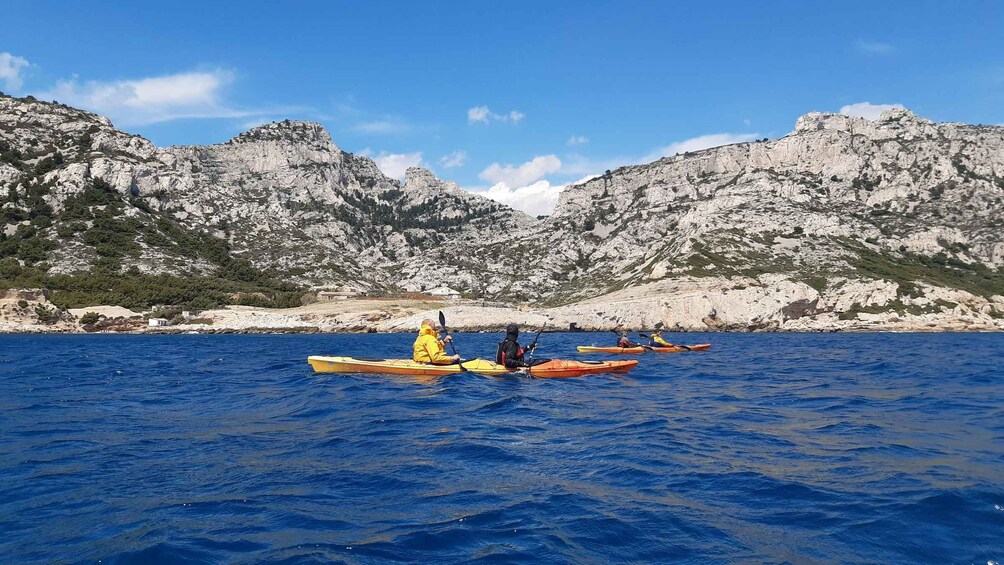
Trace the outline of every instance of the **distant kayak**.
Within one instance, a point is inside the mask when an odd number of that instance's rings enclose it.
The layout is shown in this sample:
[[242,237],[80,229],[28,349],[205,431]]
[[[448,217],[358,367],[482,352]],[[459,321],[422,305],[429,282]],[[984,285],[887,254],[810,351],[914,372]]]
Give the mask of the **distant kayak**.
[[711,348],[711,344],[701,344],[691,345],[684,347],[679,346],[663,347],[611,347],[589,346],[578,346],[577,349],[580,353],[604,353],[627,354],[636,354],[648,352],[663,353],[673,353],[689,351],[706,351]]
[[444,365],[434,365],[415,362],[407,359],[376,359],[345,357],[310,356],[307,361],[317,373],[357,373],[386,374],[412,376],[438,376],[469,372],[488,376],[503,375],[508,373],[523,374],[539,378],[564,378],[603,373],[625,373],[638,364],[638,360],[610,361],[594,361],[552,360],[524,369],[513,371],[491,361],[478,359],[462,362],[463,369],[458,364]]

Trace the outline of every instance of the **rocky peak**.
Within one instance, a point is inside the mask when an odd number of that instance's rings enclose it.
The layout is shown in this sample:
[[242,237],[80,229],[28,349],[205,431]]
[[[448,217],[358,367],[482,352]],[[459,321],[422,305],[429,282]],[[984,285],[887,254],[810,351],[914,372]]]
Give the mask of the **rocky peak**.
[[407,199],[414,202],[435,201],[441,205],[441,212],[458,217],[469,215],[472,219],[482,217],[495,216],[500,224],[525,226],[534,221],[528,215],[480,195],[464,190],[454,182],[440,179],[429,170],[419,167],[409,167],[406,171],[404,187]]
[[904,124],[911,123],[922,125],[928,125],[933,123],[933,122],[916,114],[905,108],[890,108],[882,112],[876,121],[883,124],[896,123]]
[[405,190],[410,194],[415,195],[419,195],[423,194],[431,196],[443,192],[456,194],[462,191],[456,183],[442,180],[436,177],[434,173],[422,167],[410,167],[406,170],[404,186]]
[[441,182],[432,172],[427,169],[420,167],[414,166],[407,169],[405,175],[405,185],[411,188],[417,188],[421,186],[426,186]]
[[890,133],[900,134],[905,133],[927,134],[934,125],[931,121],[921,117],[904,108],[892,108],[882,112],[879,117],[873,120],[865,118],[834,113],[820,112],[811,112],[799,117],[796,121],[795,128],[791,135],[803,134],[818,131],[833,131],[867,135],[874,138],[888,137]]
[[849,132],[853,131],[855,125],[863,125],[866,120],[862,118],[833,113],[823,112],[811,112],[799,117],[796,121],[795,128],[792,134],[799,134],[817,131],[826,130],[845,131]]
[[314,122],[304,121],[284,120],[277,122],[273,122],[255,127],[232,138],[227,144],[234,145],[270,141],[275,142],[317,146],[327,146],[334,150],[341,150],[335,145],[326,129],[320,124]]
[[52,127],[70,122],[85,125],[95,124],[107,127],[112,127],[111,121],[106,117],[54,102],[41,101],[31,96],[20,98],[11,97],[0,93],[0,122],[24,122],[42,124]]

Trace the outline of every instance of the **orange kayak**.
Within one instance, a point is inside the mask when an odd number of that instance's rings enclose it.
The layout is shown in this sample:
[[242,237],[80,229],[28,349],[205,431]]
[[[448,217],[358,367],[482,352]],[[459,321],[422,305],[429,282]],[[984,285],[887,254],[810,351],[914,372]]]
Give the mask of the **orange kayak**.
[[440,376],[468,372],[490,376],[520,373],[539,378],[563,378],[604,373],[625,373],[638,364],[638,360],[604,361],[552,360],[536,365],[531,368],[512,371],[491,361],[478,359],[463,362],[463,369],[458,364],[444,365],[434,365],[415,362],[409,359],[371,359],[347,357],[310,356],[307,361],[317,373],[355,373],[388,374],[414,376]]
[[626,373],[638,364],[638,360],[610,361],[585,361],[563,360],[551,360],[520,371],[538,378],[564,378],[603,373]]
[[[577,349],[580,353],[604,353],[627,354],[636,354],[648,352],[663,353],[672,353],[688,351],[685,347],[675,346],[669,347],[610,347],[588,346],[578,346]],[[706,351],[711,348],[711,344],[697,344],[688,346],[690,351]]]

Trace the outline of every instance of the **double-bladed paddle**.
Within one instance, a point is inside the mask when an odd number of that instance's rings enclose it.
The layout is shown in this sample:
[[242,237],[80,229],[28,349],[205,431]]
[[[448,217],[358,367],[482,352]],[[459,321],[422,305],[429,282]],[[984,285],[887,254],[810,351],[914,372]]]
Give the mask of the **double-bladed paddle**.
[[532,353],[536,349],[539,338],[541,334],[548,324],[546,322],[539,330],[535,336],[534,341],[526,348]]
[[527,349],[530,355],[530,363],[528,364],[527,371],[528,376],[531,376],[532,372],[533,360],[533,353],[537,347],[537,343],[542,332],[547,325],[546,321],[539,330],[536,335],[532,343],[528,345]]
[[[447,327],[445,315],[442,311],[439,311],[439,319],[440,325],[443,331],[446,336],[450,335]],[[455,341],[451,338],[450,343],[454,355],[459,355],[455,346]],[[457,363],[463,373],[468,370],[463,366],[463,359],[457,362]]]

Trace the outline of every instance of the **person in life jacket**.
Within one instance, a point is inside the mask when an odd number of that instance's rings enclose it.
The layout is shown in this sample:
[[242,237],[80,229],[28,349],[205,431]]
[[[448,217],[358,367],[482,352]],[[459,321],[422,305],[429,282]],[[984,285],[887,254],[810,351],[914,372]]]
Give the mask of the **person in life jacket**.
[[436,324],[433,320],[427,319],[422,321],[419,333],[413,345],[413,360],[420,363],[443,365],[453,364],[460,361],[460,355],[448,356],[445,351],[445,344],[451,342],[452,338],[448,336],[443,340],[439,340],[439,335],[435,328]]
[[626,348],[630,348],[639,347],[639,344],[632,341],[628,338],[628,331],[621,329],[619,332],[619,336],[617,342],[618,347]]
[[496,363],[504,366],[508,369],[515,369],[527,366],[524,357],[525,350],[519,346],[518,340],[519,330],[517,324],[509,324],[506,329],[506,335],[504,339],[499,342],[496,357]]
[[650,338],[649,346],[654,347],[672,347],[673,345],[665,340],[661,335],[661,330],[656,330],[651,333]]

